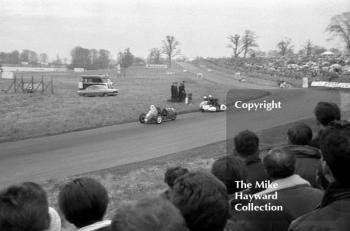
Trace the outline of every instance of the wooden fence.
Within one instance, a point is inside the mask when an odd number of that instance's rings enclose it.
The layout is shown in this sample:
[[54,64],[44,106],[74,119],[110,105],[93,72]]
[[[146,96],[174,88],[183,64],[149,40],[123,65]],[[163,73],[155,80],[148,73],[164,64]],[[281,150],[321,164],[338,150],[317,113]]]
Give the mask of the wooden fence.
[[37,76],[36,79],[34,76],[28,77],[22,77],[24,76],[19,77],[15,75],[13,76],[12,82],[8,88],[5,92],[6,93],[32,93],[37,92],[42,94],[47,93],[55,94],[54,93],[54,88],[52,76],[48,82],[44,76],[40,76],[40,80],[39,81]]

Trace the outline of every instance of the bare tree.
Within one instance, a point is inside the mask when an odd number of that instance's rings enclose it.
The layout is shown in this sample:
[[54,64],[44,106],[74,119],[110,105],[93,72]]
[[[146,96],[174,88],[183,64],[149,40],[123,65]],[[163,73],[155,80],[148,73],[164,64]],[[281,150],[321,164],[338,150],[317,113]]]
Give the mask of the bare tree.
[[234,57],[238,57],[242,51],[241,46],[241,44],[240,35],[236,34],[234,35],[232,35],[228,36],[228,38],[230,42],[228,45],[228,47],[233,49],[233,55]]
[[256,42],[257,37],[254,31],[247,30],[243,33],[245,34],[242,37],[242,45],[243,57],[246,58],[246,56],[248,53],[249,52],[253,50],[251,49],[258,46]]
[[48,63],[49,59],[48,55],[45,53],[41,53],[39,56],[39,60],[41,64],[45,64]]
[[161,53],[162,51],[158,48],[152,48],[150,51],[150,53],[148,57],[148,62],[151,64],[160,64],[161,62]]
[[258,47],[257,43],[256,42],[257,37],[255,33],[255,32],[249,30],[245,30],[244,34],[241,36],[237,34],[228,36],[228,38],[230,42],[228,45],[228,47],[233,49],[233,55],[234,57],[238,57],[241,53],[243,53],[243,57],[246,58],[247,54],[252,51],[254,47]]
[[161,41],[163,42],[162,53],[164,53],[167,57],[169,65],[170,68],[171,66],[172,58],[180,54],[180,50],[177,48],[180,43],[176,40],[174,36],[167,35],[165,40]]
[[305,45],[304,47],[305,53],[306,56],[309,57],[312,55],[313,45],[311,41],[309,40],[308,40]]
[[332,34],[334,36],[331,38],[339,37],[345,42],[345,46],[348,52],[350,52],[350,12],[346,12],[341,14],[333,16],[331,19],[331,21],[326,30]]
[[291,44],[291,39],[289,38],[284,38],[284,39],[280,41],[277,45],[277,47],[279,50],[279,52],[281,56],[285,56],[288,53],[292,53],[293,51],[294,45]]

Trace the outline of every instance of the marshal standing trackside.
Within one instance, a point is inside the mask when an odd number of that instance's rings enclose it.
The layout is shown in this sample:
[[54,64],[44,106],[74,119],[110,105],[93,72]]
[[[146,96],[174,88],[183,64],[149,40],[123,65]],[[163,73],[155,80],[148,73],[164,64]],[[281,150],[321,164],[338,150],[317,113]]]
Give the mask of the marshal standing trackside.
[[262,110],[270,111],[283,108],[282,107],[282,105],[281,101],[278,101],[272,100],[268,102],[265,100],[262,102],[251,102],[235,101],[234,103],[234,107],[238,109],[245,109],[249,111],[253,111]]

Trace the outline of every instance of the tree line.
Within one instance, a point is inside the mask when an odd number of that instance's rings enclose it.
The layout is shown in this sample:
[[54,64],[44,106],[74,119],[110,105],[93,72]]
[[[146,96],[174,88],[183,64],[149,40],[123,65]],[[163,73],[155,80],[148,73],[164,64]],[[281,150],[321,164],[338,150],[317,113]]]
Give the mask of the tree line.
[[[142,65],[146,62],[152,64],[166,64],[170,67],[174,58],[182,53],[179,48],[180,43],[173,35],[168,35],[161,42],[161,46],[150,50],[146,61],[141,58],[134,56],[129,47],[123,51],[118,53],[116,61],[111,58],[111,52],[105,49],[90,49],[77,46],[71,50],[71,62],[68,67],[74,68],[97,69],[104,69],[119,64],[122,68],[126,68],[134,64],[138,64]],[[232,51],[232,57],[249,57],[262,56],[283,56],[294,55],[294,44],[290,38],[284,38],[276,43],[276,49],[267,53],[258,50],[259,45],[257,44],[258,37],[254,31],[250,30],[246,30],[241,34],[234,34],[227,37],[229,41],[228,46]],[[45,64],[49,63],[49,56],[45,53],[38,54],[34,51],[27,49],[20,52],[16,50],[11,52],[0,52],[0,64],[19,64],[23,63],[34,64]],[[345,49],[350,53],[350,11],[331,17],[331,21],[326,30],[332,35],[331,39],[338,38],[342,40],[345,45]],[[319,55],[328,49],[314,44],[308,39],[303,46],[296,54],[309,57],[315,55]],[[61,59],[58,54],[50,63],[55,64],[67,64],[67,59]],[[339,49],[334,48],[330,50],[335,53],[342,53]]]
[[[257,36],[254,31],[249,30],[245,30],[242,35],[238,34],[229,35],[227,38],[229,42],[227,46],[232,50],[232,57],[241,57],[245,58],[248,56],[254,57],[258,55],[266,56],[266,53],[258,50]],[[350,12],[346,12],[341,14],[333,16],[329,25],[327,26],[326,30],[331,36],[330,40],[337,38],[343,41],[345,45],[345,50],[350,54]],[[294,55],[294,45],[291,39],[286,37],[277,42],[276,49],[269,52],[268,56],[285,56]],[[327,50],[326,48],[313,44],[310,40],[307,40],[303,46],[296,54],[301,55],[308,57],[321,54]],[[331,51],[336,54],[340,54],[342,52],[338,49],[332,47]]]
[[[23,63],[34,64],[45,64],[49,63],[49,56],[45,53],[41,53],[39,54],[34,51],[27,49],[25,49],[20,52],[17,50],[15,50],[11,52],[0,52],[0,63],[13,64],[19,64]],[[62,60],[58,55],[50,62],[53,64],[61,64],[65,62],[66,62],[66,60]]]

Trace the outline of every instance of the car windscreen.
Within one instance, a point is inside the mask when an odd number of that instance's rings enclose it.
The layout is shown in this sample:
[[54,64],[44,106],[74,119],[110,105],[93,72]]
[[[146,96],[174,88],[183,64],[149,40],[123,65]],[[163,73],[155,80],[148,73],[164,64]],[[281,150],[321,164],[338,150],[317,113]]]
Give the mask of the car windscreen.
[[87,83],[103,83],[104,81],[99,77],[82,77],[82,82]]
[[94,86],[89,86],[88,89],[93,90],[102,90],[107,89],[107,87],[103,85],[92,85]]

